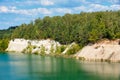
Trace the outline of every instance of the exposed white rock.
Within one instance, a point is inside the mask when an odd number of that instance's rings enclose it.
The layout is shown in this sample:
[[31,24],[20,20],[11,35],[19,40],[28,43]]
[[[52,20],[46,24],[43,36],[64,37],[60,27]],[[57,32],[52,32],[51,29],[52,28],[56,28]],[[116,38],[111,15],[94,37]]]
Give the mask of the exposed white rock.
[[[50,51],[55,52],[56,48],[57,45],[58,47],[62,45],[60,43],[53,40],[48,39],[46,40],[38,40],[40,41],[36,40],[31,40],[19,39],[15,39],[10,41],[7,49],[5,50],[7,51],[22,52],[38,53],[40,53],[43,48],[44,48],[44,50],[45,54],[49,54],[52,52]],[[51,50],[52,48],[53,50]]]
[[28,45],[28,41],[24,39],[15,39],[10,41],[7,49],[5,50],[8,51],[13,51],[18,52],[22,52],[24,48],[25,49]]
[[52,48],[54,53],[56,49],[56,46],[61,46],[61,44],[60,43],[53,40],[47,39],[48,40],[44,40],[36,41],[37,40],[33,41],[29,41],[31,42],[31,46],[37,47],[33,49],[32,48],[32,53],[38,52],[39,53],[40,53],[42,48],[46,49],[45,50],[45,54],[50,54],[51,52],[51,50]]
[[109,60],[113,62],[115,62],[120,61],[120,46],[119,42],[120,40],[108,41],[110,40],[104,40],[95,44],[86,46],[75,55],[77,58],[84,58],[86,60]]

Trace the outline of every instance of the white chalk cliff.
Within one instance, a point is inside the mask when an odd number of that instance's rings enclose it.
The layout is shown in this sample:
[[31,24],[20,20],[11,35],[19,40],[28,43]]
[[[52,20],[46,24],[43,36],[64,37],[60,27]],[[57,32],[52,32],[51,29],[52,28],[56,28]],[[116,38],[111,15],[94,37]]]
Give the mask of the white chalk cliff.
[[75,55],[77,59],[92,60],[97,61],[95,60],[106,61],[119,62],[120,60],[120,40],[119,39],[117,40],[110,40],[112,41],[108,40],[104,40],[99,42],[92,45],[88,45],[86,46]]
[[51,50],[52,49],[53,49],[52,52],[55,52],[57,46],[58,47],[62,45],[60,43],[53,40],[48,39],[46,40],[38,40],[40,41],[36,40],[31,40],[19,39],[15,39],[10,41],[7,49],[6,50],[6,51],[21,52],[26,52],[30,53],[28,52],[33,53],[37,53],[35,52],[40,53],[42,49],[43,51],[44,49],[45,54],[49,54]]
[[21,52],[28,46],[28,40],[22,39],[15,39],[10,41],[7,49],[5,50],[8,51]]
[[77,44],[76,43],[72,43],[68,45],[62,45],[58,42],[53,40],[48,39],[46,40],[33,40],[19,39],[15,39],[10,41],[7,49],[6,50],[6,51],[11,52],[18,52],[29,53],[44,54],[67,54],[69,52],[72,54],[77,53],[74,51],[70,52],[71,50],[76,48]]

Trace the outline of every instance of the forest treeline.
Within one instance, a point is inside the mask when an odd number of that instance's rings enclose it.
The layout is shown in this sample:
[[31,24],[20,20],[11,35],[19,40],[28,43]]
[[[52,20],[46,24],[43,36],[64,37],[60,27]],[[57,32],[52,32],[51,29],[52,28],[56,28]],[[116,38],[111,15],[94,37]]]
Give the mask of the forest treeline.
[[7,29],[0,30],[0,40],[3,39],[11,39],[11,36],[13,32],[18,26],[12,26]]
[[66,14],[63,16],[57,16],[51,17],[47,16],[42,19],[39,18],[32,21],[28,24],[22,24],[14,29],[13,28],[10,32],[9,28],[7,31],[9,32],[3,32],[3,34],[5,35],[1,36],[1,30],[0,33],[0,38],[3,37],[10,39],[18,38],[33,39],[38,39],[36,40],[43,39],[47,39],[49,38],[58,41],[62,44],[69,44],[73,42],[75,42],[79,44],[80,46],[84,46],[89,43],[93,43],[97,41],[105,38],[110,39],[115,39],[120,38],[120,11],[101,11],[99,12],[82,12],[79,14]]
[[0,30],[0,52],[4,52],[5,50],[8,46],[9,41],[11,38],[11,36],[13,32],[18,26],[12,26],[7,29]]

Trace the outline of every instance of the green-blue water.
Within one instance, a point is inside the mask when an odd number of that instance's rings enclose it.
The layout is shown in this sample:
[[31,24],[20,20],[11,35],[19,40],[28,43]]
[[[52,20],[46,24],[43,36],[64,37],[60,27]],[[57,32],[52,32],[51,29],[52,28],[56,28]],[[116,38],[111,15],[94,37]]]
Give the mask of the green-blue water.
[[8,54],[4,53],[3,55],[1,52],[0,57],[0,80],[120,80],[120,63],[116,63],[98,62],[82,62],[78,60],[74,59],[64,58],[57,57],[43,56],[36,55],[18,54]]

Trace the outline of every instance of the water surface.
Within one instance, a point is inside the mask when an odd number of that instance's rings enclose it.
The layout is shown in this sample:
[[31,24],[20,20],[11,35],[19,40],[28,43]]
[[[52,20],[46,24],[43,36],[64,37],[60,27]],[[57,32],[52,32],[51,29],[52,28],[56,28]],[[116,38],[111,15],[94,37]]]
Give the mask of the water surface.
[[120,63],[116,63],[98,62],[84,62],[74,59],[67,58],[55,57],[46,56],[32,55],[24,54],[16,53],[18,54],[13,53],[9,53],[9,54],[6,53],[2,54],[1,52],[0,57],[0,80],[120,80]]

